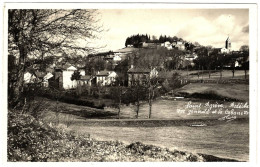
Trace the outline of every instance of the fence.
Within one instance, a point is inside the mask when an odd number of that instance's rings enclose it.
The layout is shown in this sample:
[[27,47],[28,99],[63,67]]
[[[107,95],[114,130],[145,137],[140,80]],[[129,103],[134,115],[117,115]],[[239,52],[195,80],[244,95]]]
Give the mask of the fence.
[[211,83],[226,84],[232,84],[230,83],[237,84],[249,84],[249,80],[247,79],[214,79],[216,80],[212,79],[192,79],[194,80],[189,80],[190,83]]

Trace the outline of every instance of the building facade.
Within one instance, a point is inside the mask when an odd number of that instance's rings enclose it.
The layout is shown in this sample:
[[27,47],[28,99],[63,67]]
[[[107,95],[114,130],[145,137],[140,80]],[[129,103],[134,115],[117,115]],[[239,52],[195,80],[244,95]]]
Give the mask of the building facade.
[[228,53],[231,52],[231,42],[229,37],[228,37],[225,42],[225,48],[226,48]]
[[112,71],[98,71],[96,75],[96,84],[102,86],[110,85],[114,83],[116,80],[117,75],[116,72]]
[[132,67],[128,70],[127,75],[128,73],[128,86],[132,86],[136,84],[145,85],[149,79],[153,77],[157,77],[158,73],[158,72],[155,68],[151,70],[147,68],[141,68],[130,66]]

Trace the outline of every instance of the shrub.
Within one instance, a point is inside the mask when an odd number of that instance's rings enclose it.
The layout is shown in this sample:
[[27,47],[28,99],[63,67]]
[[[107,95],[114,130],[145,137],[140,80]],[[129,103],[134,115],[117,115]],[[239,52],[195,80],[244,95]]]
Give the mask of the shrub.
[[99,98],[99,94],[95,92],[94,91],[93,96],[96,100],[97,99]]
[[181,81],[182,79],[180,75],[176,72],[174,73],[173,73],[172,77],[169,81],[169,86],[173,89],[179,88],[184,85],[183,84]]
[[76,95],[72,92],[66,92],[64,93],[62,92],[58,94],[53,94],[46,91],[40,94],[40,96],[48,98],[54,100],[56,100],[67,103],[72,104],[78,105],[91,107],[94,108],[103,109],[104,107],[104,105],[99,106],[95,106],[95,104],[93,102],[85,100],[78,98],[80,97]]
[[213,90],[209,90],[211,91],[205,91],[201,93],[198,93],[196,92],[190,95],[188,95],[189,97],[198,98],[212,100],[217,100],[232,101],[239,101],[238,99],[227,97],[217,94],[217,92]]
[[13,111],[8,111],[8,142],[7,151],[8,161],[36,161],[40,162],[53,161],[61,161],[65,159],[72,159],[84,157],[87,157],[90,152],[88,152],[88,147],[92,146],[92,141],[89,137],[89,135],[85,136],[77,136],[72,133],[66,133],[52,128],[46,124],[37,120],[33,117],[29,115],[25,114],[21,114]]

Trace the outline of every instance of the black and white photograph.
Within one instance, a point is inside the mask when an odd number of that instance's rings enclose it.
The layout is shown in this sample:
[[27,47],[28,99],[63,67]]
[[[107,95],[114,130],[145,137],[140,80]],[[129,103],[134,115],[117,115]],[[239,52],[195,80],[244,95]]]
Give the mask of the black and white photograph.
[[257,102],[258,98],[256,90],[257,80],[256,58],[257,54],[256,43],[251,37],[255,39],[257,23],[256,16],[256,4],[226,4],[211,6],[201,5],[155,4],[85,3],[80,4],[68,3],[25,3],[4,3],[4,37],[3,68],[3,83],[6,96],[6,105],[5,126],[6,162],[250,162],[250,156],[255,156],[256,128]]

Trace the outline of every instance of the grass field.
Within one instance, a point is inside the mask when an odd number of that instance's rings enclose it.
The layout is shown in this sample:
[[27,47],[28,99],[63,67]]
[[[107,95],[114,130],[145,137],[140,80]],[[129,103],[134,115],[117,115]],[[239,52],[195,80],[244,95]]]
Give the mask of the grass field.
[[220,84],[202,83],[193,83],[186,85],[183,87],[175,91],[178,92],[184,92],[189,94],[198,93],[213,92],[217,94],[225,97],[234,98],[240,100],[249,102],[249,85],[247,84]]
[[[7,153],[8,162],[94,162],[101,161],[112,162],[117,161],[124,162],[163,161],[185,162],[190,161],[194,162],[198,161],[202,162],[213,161],[237,161],[234,159],[221,158],[207,154],[199,154],[188,151],[184,151],[162,147],[150,144],[144,144],[140,142],[136,142],[136,138],[133,143],[123,143],[116,140],[111,141],[109,137],[104,140],[97,140],[91,137],[88,133],[89,127],[85,126],[78,127],[76,130],[61,127],[62,124],[54,125],[48,125],[39,120],[37,120],[31,116],[26,114],[20,114],[9,110],[8,117],[8,142]],[[101,130],[94,128],[94,132],[99,132],[104,133]],[[110,133],[111,130],[116,133],[110,128],[104,131]]]
[[[110,140],[117,140],[122,141],[128,144],[138,141],[145,143],[167,148],[187,151],[197,153],[201,153],[245,161],[248,161],[248,138],[248,116],[244,116],[240,118],[229,122],[225,121],[219,121],[217,117],[222,117],[222,115],[214,116],[198,114],[190,115],[179,114],[175,112],[179,108],[183,108],[189,99],[178,100],[180,101],[157,99],[153,104],[152,120],[147,120],[147,113],[149,107],[146,103],[141,105],[140,110],[139,120],[134,120],[135,113],[134,110],[123,110],[129,106],[122,107],[121,116],[128,119],[117,120],[117,110],[111,111],[106,111],[87,107],[64,103],[59,103],[60,112],[52,112],[56,105],[54,101],[49,101],[50,110],[45,114],[45,121],[48,123],[53,122],[63,126],[79,134],[89,134],[96,139],[103,141]],[[249,84],[220,84],[198,83],[191,83],[175,91],[184,92],[189,94],[198,93],[202,94],[210,91],[220,96],[238,99],[245,102],[249,101]],[[208,125],[204,127],[192,127],[188,125],[196,123],[199,121]],[[195,99],[196,103],[203,103],[208,100],[203,99]],[[135,110],[135,105],[131,107]],[[223,102],[226,104],[231,102]]]
[[[198,79],[209,79],[209,76],[208,71],[204,70],[205,71],[199,70],[172,70],[174,71],[161,72],[158,74],[166,78],[170,79],[175,72],[179,73],[182,77],[187,77],[188,75],[188,78],[193,80]],[[234,78],[233,75],[232,70],[223,70],[222,73],[222,79],[245,79],[245,74],[243,70],[236,70],[234,74]],[[210,79],[220,79],[220,71],[216,71],[212,70],[211,71]],[[247,71],[247,80],[249,77],[249,71]],[[200,73],[199,77],[198,77],[197,73]]]
[[[184,93],[190,95],[197,93],[201,94],[210,93],[212,97],[217,96],[224,97],[232,99],[236,99],[242,102],[249,102],[249,85],[245,84],[221,84],[199,83],[191,83],[176,90],[176,93]],[[194,114],[190,115],[186,115],[177,113],[177,109],[183,109],[187,105],[188,101],[192,100],[194,104],[205,103],[209,101],[213,103],[220,100],[209,99],[211,100],[195,98],[189,99],[185,99],[176,101],[172,100],[168,100],[158,99],[153,102],[153,108],[152,119],[187,119],[194,118],[199,119],[212,118],[212,115],[204,115],[202,114],[198,115]],[[89,107],[59,102],[58,104],[58,114],[62,113],[66,115],[71,115],[71,118],[88,119],[117,119],[117,109],[109,108],[104,110],[100,109],[94,109]],[[127,119],[131,119],[135,118],[136,114],[136,105],[131,105],[129,106],[121,106],[121,118]],[[149,107],[147,103],[143,103],[140,107],[139,115],[139,119],[146,119],[148,115],[148,111]],[[47,99],[43,99],[48,102],[48,111],[55,111],[56,107],[56,103],[53,101]],[[49,119],[53,119],[53,118],[57,113],[53,112],[48,114]],[[225,102],[226,107],[233,101]],[[67,122],[68,118],[61,118],[60,120],[65,119]],[[235,110],[240,111],[240,108]]]
[[[198,72],[202,72],[200,69],[200,71],[196,70],[192,70],[194,71],[177,71],[183,76],[184,76],[188,74],[191,78],[192,76],[196,78],[198,78],[198,76],[196,75],[192,75],[198,73]],[[233,78],[233,75],[232,70],[223,70],[222,73],[222,77],[227,78]],[[244,79],[244,74],[245,76],[244,70],[235,70],[234,76],[235,78],[239,78]],[[215,77],[219,78],[220,76],[220,72],[214,72],[212,69],[211,76],[213,78],[217,78]],[[209,78],[208,72],[207,71],[203,71],[203,72],[204,73],[200,75],[200,77],[207,78]],[[247,76],[249,75],[249,71],[247,71]]]

